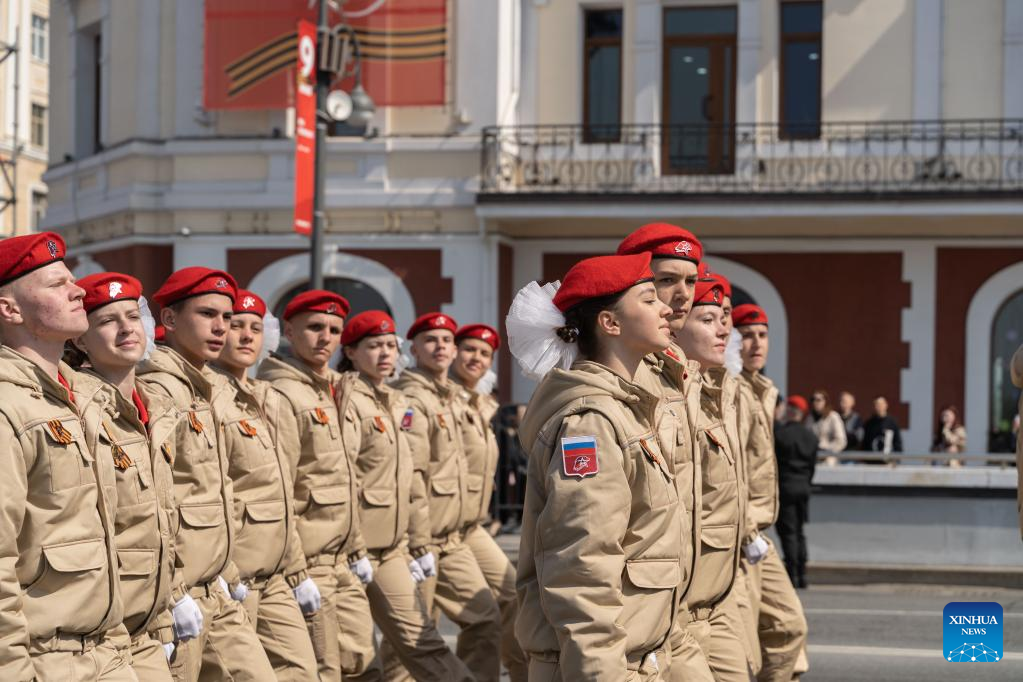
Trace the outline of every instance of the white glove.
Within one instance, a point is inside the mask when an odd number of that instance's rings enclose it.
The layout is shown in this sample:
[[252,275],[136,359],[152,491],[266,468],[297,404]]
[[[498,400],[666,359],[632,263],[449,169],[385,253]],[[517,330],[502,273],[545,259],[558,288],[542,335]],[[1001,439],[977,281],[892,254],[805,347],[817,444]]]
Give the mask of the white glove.
[[756,564],[768,555],[771,547],[762,535],[758,535],[754,541],[744,546],[744,551],[748,560],[752,564]]
[[363,584],[367,584],[373,581],[373,571],[371,563],[368,557],[364,557],[350,564],[351,571],[360,579]]
[[321,595],[319,590],[313,579],[307,577],[293,589],[293,593],[298,603],[303,614],[312,614],[316,612],[320,609],[322,601]]
[[240,581],[237,586],[231,591],[231,596],[235,601],[242,602],[246,599],[249,593],[249,589],[247,585]]
[[428,552],[416,559],[422,569],[424,576],[428,578],[433,577],[437,575],[435,558],[432,552]]
[[172,610],[174,625],[175,638],[179,641],[185,641],[197,637],[202,630],[204,622],[203,613],[191,596],[186,594],[176,603]]
[[161,644],[165,653],[165,657],[169,663],[175,649],[174,643]]
[[418,561],[412,560],[409,564],[409,569],[414,582],[418,584],[424,581],[426,577],[424,572]]

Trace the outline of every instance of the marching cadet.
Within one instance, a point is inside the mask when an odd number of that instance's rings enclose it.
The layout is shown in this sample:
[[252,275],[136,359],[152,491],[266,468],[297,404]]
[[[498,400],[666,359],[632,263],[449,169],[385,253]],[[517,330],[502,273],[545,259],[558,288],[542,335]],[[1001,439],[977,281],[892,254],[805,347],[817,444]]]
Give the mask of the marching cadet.
[[[434,569],[437,575],[432,601],[430,580],[423,583],[428,610],[433,612],[433,601],[460,629],[456,651],[478,682],[496,681],[500,673],[500,609],[470,548],[462,542],[462,530],[472,515],[468,502],[468,474],[458,418],[455,386],[447,377],[455,355],[454,335],[458,325],[449,316],[435,312],[421,315],[407,331],[416,368],[405,370],[394,386],[406,396],[409,408],[403,418],[416,472],[415,486],[425,492],[429,523],[416,522],[415,535],[410,541],[413,556],[420,562],[427,576]],[[388,680],[398,676],[393,655],[385,650]]]
[[321,594],[322,608],[306,617],[321,681],[370,680],[380,678],[380,667],[375,655],[372,618],[364,584],[372,582],[373,572],[362,535],[357,510],[357,473],[343,443],[342,423],[335,400],[335,387],[341,376],[329,368],[329,360],[337,348],[350,306],[342,296],[325,290],[310,290],[291,299],[284,311],[284,334],[291,346],[292,358],[273,354],[261,363],[258,378],[271,383],[283,403],[276,427],[281,450],[290,457],[298,531],[307,563],[307,571]]
[[470,516],[462,532],[462,541],[472,552],[498,604],[501,614],[501,658],[513,682],[525,682],[528,674],[528,663],[515,637],[514,626],[517,613],[515,586],[515,570],[507,556],[484,527],[490,517],[489,512],[499,454],[497,440],[491,424],[499,406],[493,397],[480,391],[479,384],[492,366],[494,355],[500,347],[500,337],[494,328],[481,324],[462,326],[455,334],[456,354],[449,374],[451,379],[460,389],[458,393],[462,413],[459,419],[468,472],[467,499]]
[[773,436],[774,424],[773,415],[779,392],[762,372],[767,360],[769,347],[768,318],[762,308],[753,304],[735,306],[732,313],[734,327],[741,333],[743,369],[739,382],[739,414],[740,434],[746,466],[748,486],[747,521],[741,561],[747,580],[753,617],[752,626],[759,636],[762,665],[757,677],[762,682],[789,682],[792,678],[797,659],[806,639],[807,627],[801,604],[777,551],[764,533],[778,518],[778,479]]
[[[687,628],[688,608],[684,602],[693,577],[700,545],[700,512],[702,491],[700,459],[694,453],[700,407],[701,376],[699,363],[687,359],[681,348],[673,343],[667,348],[647,356],[636,377],[636,382],[663,398],[667,405],[657,431],[664,452],[672,454],[672,466],[682,514],[682,580],[679,586],[679,606],[670,641],[670,679],[680,682],[712,682],[713,677],[703,651]],[[617,250],[618,255],[651,253],[651,266],[658,298],[673,309],[668,319],[673,338],[682,330],[691,311],[703,250],[702,245],[692,233],[678,226],[656,222],[639,228],[623,240]]]
[[[115,469],[117,496],[115,523],[120,582],[124,605],[124,622],[131,638],[132,667],[142,680],[171,681],[167,662],[174,650],[173,620],[169,610],[175,559],[173,540],[177,514],[173,496],[173,476],[170,465],[174,455],[174,439],[180,416],[170,401],[147,390],[136,378],[135,367],[147,352],[147,340],[140,303],[143,288],[136,278],[113,271],[86,276],[77,283],[86,292],[83,300],[90,328],[73,342],[88,367],[78,370],[98,377],[106,388],[101,401],[94,401],[101,414],[85,423],[90,442],[97,443],[96,457],[110,457]],[[194,615],[198,609],[191,597],[184,597]]]
[[242,603],[279,680],[302,682],[317,678],[317,663],[297,597],[308,591],[315,607],[320,594],[306,572],[306,561],[298,534],[293,501],[293,487],[287,458],[273,429],[284,406],[282,397],[265,381],[249,379],[245,372],[258,361],[264,341],[265,302],[248,290],[238,290],[224,346],[214,366],[226,377],[234,391],[222,391],[213,406],[220,422],[234,495],[234,522],[238,530],[233,557],[248,593]]
[[[190,267],[174,272],[154,294],[165,330],[165,345],[157,345],[149,359],[141,363],[136,373],[149,391],[171,400],[182,416],[176,431],[172,467],[179,522],[175,540],[177,559],[184,591],[200,604],[204,622],[198,637],[184,641],[181,634],[170,662],[171,675],[177,681],[234,678],[259,680],[272,679],[273,670],[240,602],[247,592],[232,558],[236,540],[233,519],[233,495],[219,422],[211,408],[220,391],[232,391],[224,378],[206,365],[218,358],[223,348],[236,294],[236,283],[227,273],[202,267]],[[176,593],[172,596],[178,604],[184,595]]]
[[8,238],[0,242],[0,389],[0,583],[0,679],[13,682],[62,682],[68,678],[132,682],[138,678],[131,669],[116,562],[114,530],[114,464],[110,457],[94,455],[84,433],[80,388],[95,392],[98,382],[77,375],[61,359],[65,342],[88,331],[89,325],[82,302],[84,294],[63,262],[66,244],[53,232]]
[[415,679],[442,682],[472,681],[472,677],[462,662],[450,651],[427,612],[416,585],[425,579],[422,567],[408,552],[408,537],[413,499],[413,460],[402,426],[406,411],[404,396],[384,383],[393,375],[399,350],[393,319],[384,311],[374,310],[356,315],[347,322],[341,337],[344,353],[339,370],[346,373],[338,397],[340,413],[343,419],[343,440],[350,457],[355,461],[360,484],[359,507],[360,522],[366,538],[374,579],[366,588],[373,619],[405,668]]
[[687,357],[699,363],[702,377],[696,446],[700,457],[702,487],[699,555],[687,599],[689,611],[688,630],[698,641],[716,680],[749,680],[748,648],[741,615],[733,593],[739,566],[739,543],[744,524],[746,504],[736,410],[737,381],[722,365],[729,334],[722,310],[725,294],[722,284],[714,279],[702,279],[697,282],[692,311],[676,339]]
[[[605,256],[583,260],[570,269],[559,287],[532,283],[518,293],[507,320],[510,348],[528,376],[546,375],[532,396],[519,435],[530,456],[517,579],[519,606],[516,634],[529,658],[530,680],[664,680],[658,655],[667,641],[675,618],[681,574],[682,513],[667,454],[662,452],[657,430],[664,401],[633,381],[646,356],[670,345],[669,308],[657,298],[648,254]],[[554,330],[548,322],[560,315],[565,322]]]

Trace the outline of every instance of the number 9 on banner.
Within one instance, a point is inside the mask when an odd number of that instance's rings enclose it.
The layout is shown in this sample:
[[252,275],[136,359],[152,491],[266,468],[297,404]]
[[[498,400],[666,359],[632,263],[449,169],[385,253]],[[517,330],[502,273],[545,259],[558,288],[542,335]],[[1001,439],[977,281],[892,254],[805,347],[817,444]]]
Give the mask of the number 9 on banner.
[[312,36],[306,35],[301,35],[299,45],[300,73],[303,79],[310,80],[315,66],[315,57],[316,49],[315,42]]

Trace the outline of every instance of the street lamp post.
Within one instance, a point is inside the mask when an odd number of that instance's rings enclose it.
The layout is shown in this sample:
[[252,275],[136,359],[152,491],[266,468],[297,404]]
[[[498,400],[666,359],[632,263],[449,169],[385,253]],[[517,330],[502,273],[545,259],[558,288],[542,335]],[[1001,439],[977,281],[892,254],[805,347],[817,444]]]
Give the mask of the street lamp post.
[[[313,199],[313,221],[311,233],[310,276],[310,288],[323,289],[323,237],[326,226],[326,218],[324,202],[326,171],[325,144],[327,132],[327,120],[325,114],[326,99],[334,75],[322,67],[322,60],[316,59],[316,117],[314,190]],[[329,27],[327,22],[328,10],[328,0],[319,0],[318,35],[318,43],[329,33]]]

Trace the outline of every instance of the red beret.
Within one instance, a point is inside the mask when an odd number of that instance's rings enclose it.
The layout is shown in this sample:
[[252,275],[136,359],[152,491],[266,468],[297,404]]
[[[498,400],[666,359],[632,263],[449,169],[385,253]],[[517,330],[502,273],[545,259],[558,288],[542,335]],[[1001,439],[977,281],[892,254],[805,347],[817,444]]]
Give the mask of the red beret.
[[347,321],[340,340],[342,345],[352,345],[357,343],[367,336],[377,336],[396,333],[396,325],[393,319],[386,312],[378,310],[371,310],[357,314]]
[[351,312],[349,302],[343,297],[336,293],[324,290],[317,289],[304,292],[294,297],[287,305],[283,314],[284,319],[288,320],[297,314],[305,312],[320,312],[335,315],[343,319]]
[[436,312],[425,314],[419,317],[408,330],[407,338],[411,340],[418,334],[422,332],[439,329],[445,329],[451,331],[453,335],[457,330],[457,323],[450,316]]
[[6,284],[22,276],[51,263],[63,260],[66,252],[65,241],[53,231],[7,238],[0,241],[0,285]]
[[703,247],[699,240],[689,231],[677,226],[665,223],[652,223],[643,226],[633,232],[622,241],[617,250],[617,255],[627,255],[648,252],[655,258],[676,258],[699,264],[703,255]]
[[166,307],[191,297],[214,293],[226,296],[234,302],[237,291],[237,285],[233,277],[224,271],[211,269],[199,266],[194,266],[181,269],[173,273],[153,295],[153,300],[162,307]]
[[248,290],[239,289],[235,301],[233,312],[235,315],[244,314],[254,314],[262,318],[267,313],[267,307],[263,299],[256,294]]
[[799,395],[792,395],[786,400],[786,404],[796,408],[805,413],[809,413],[809,406],[805,398]]
[[720,282],[712,279],[701,279],[696,282],[693,306],[706,305],[712,305],[721,307],[725,296],[724,289]]
[[162,325],[156,325],[155,329],[154,338],[154,342],[159,343],[163,343],[165,340],[165,335],[166,331],[165,327],[161,324]]
[[498,332],[493,328],[487,325],[477,323],[464,326],[458,330],[455,336],[456,343],[464,339],[469,338],[479,339],[489,344],[495,352],[499,349],[501,344]]
[[731,298],[733,293],[731,283],[727,278],[720,274],[711,272],[709,267],[705,263],[701,262],[698,271],[698,277],[701,279],[706,279],[715,281],[721,285],[725,296]]
[[104,272],[86,276],[76,282],[78,286],[85,290],[83,304],[87,313],[119,300],[138,300],[142,295],[143,290],[140,281],[131,276],[115,272]]
[[653,275],[650,269],[651,254],[647,251],[635,254],[623,255],[601,256],[585,259],[575,264],[562,279],[561,285],[553,300],[554,305],[563,313],[586,300],[616,294],[644,281],[652,281]]
[[732,316],[733,326],[738,327],[752,325],[768,325],[768,318],[764,310],[755,304],[743,304],[734,308],[732,312]]

